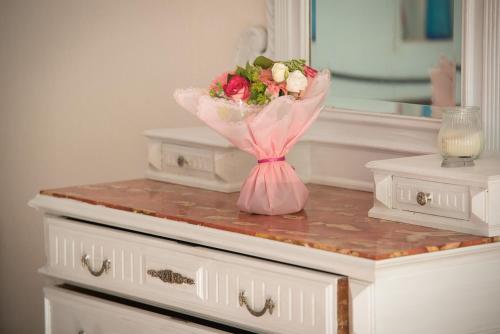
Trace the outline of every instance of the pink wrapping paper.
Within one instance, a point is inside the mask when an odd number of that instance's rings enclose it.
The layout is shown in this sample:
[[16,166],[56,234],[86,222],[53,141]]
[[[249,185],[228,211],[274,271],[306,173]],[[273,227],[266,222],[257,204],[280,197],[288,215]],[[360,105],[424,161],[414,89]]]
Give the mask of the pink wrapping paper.
[[[174,99],[183,107],[193,113],[210,127],[226,138],[238,148],[255,156],[257,160],[273,159],[284,157],[316,118],[321,109],[330,85],[330,76],[329,71],[322,71],[311,81],[303,97],[299,101],[290,96],[278,97],[265,106],[258,107],[219,98],[211,98],[205,90],[197,89],[175,90]],[[242,186],[237,205],[240,210],[251,213],[274,215],[295,213],[303,209],[308,197],[308,190],[286,160],[257,163]]]

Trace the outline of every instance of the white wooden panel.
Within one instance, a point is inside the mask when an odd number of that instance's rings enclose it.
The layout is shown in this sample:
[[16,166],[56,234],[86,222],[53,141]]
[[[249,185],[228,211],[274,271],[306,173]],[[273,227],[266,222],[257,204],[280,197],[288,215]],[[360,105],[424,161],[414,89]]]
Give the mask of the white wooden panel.
[[[500,229],[500,179],[495,182],[490,182],[489,190],[487,194],[487,202],[486,206],[487,210],[487,220],[489,224]],[[499,231],[496,235],[500,235]]]
[[[166,171],[172,169],[188,171],[193,170],[210,173],[212,174],[214,170],[213,151],[209,149],[203,149],[170,144],[162,144],[162,168]],[[178,159],[183,159],[184,163],[182,165],[178,163]]]
[[[207,278],[206,301],[207,305],[219,310],[224,314],[232,314],[234,318],[243,323],[258,323],[260,328],[289,333],[336,333],[337,329],[336,318],[337,289],[337,281],[331,277],[311,277],[306,280],[302,277],[286,276],[278,272],[261,270],[258,266],[245,266],[224,262],[213,262],[207,269],[206,280]],[[239,291],[244,291],[253,310],[261,310],[265,304],[266,298],[271,298],[275,305],[272,315],[267,312],[262,318],[257,318],[239,305],[238,296]]]
[[375,200],[387,207],[392,207],[392,183],[393,179],[391,173],[384,173],[374,172],[374,181],[376,186],[375,189]]
[[425,333],[448,334],[493,334],[500,333],[500,279],[500,244],[495,243],[478,247],[466,247],[443,252],[445,256],[438,258],[428,254],[413,255],[405,259],[401,258],[379,261],[380,270],[374,288],[375,315],[376,333],[387,334],[420,334]]
[[374,284],[353,279],[349,279],[349,289],[351,310],[350,327],[350,334],[371,334],[375,333],[375,325],[374,292]]
[[[445,217],[461,219],[469,219],[470,212],[469,205],[469,189],[467,186],[446,184],[444,183],[424,181],[420,180],[400,177],[394,177],[393,196],[393,208],[410,211],[436,215]],[[417,195],[420,191],[430,195],[431,201],[424,205],[417,204]]]
[[113,333],[128,334],[193,334],[224,333],[221,331],[191,323],[185,321],[117,303],[54,287],[45,287],[44,291],[45,297],[45,334],[109,334]]
[[[201,247],[193,247],[165,240],[72,221],[66,219],[49,217],[45,219],[47,238],[49,246],[48,263],[44,270],[47,274],[93,287],[184,310],[188,313],[202,316],[249,329],[281,333],[337,333],[337,284],[341,277],[221,252]],[[159,270],[168,269],[194,280],[194,284],[170,284],[147,274],[150,269]],[[244,290],[251,308],[258,311],[263,307],[266,299],[271,298],[276,305],[273,313],[266,312],[261,318],[251,315],[245,307],[240,306],[238,296]],[[111,261],[111,269],[97,278],[79,263],[83,254],[90,254],[92,267],[97,271],[105,258]]]
[[[91,234],[57,225],[48,225],[49,258],[49,265],[50,269],[69,276],[80,277],[88,284],[111,285],[127,288],[138,286],[148,286],[150,290],[158,286],[157,280],[146,275],[145,265],[148,264],[150,269],[164,269],[161,259],[157,258],[163,254],[148,256],[143,255],[140,245],[132,245],[116,240],[111,241],[107,238],[99,235],[99,233]],[[201,261],[189,255],[172,252],[169,257],[169,269],[191,276],[195,277],[201,269]],[[191,299],[196,299],[196,292],[194,287],[189,288],[183,285],[171,285],[166,293],[172,298],[180,298],[184,300]],[[110,271],[98,277],[91,275],[88,269],[81,264],[81,257],[85,254],[89,255],[92,269],[98,271],[101,267],[104,260],[111,260],[111,265]]]

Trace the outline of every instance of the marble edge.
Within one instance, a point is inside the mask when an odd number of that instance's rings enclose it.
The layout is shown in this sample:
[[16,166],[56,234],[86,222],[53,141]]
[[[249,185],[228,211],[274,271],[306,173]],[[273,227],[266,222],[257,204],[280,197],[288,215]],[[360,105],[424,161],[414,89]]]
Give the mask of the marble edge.
[[153,217],[162,219],[166,219],[180,223],[195,225],[238,234],[291,244],[303,247],[311,248],[365,259],[378,261],[420,254],[431,253],[448,250],[473,246],[483,245],[489,243],[500,242],[500,237],[484,237],[478,236],[477,240],[444,243],[444,244],[406,249],[398,251],[375,255],[350,249],[338,248],[322,243],[312,242],[306,242],[289,237],[285,238],[264,233],[251,234],[243,233],[235,229],[228,228],[224,229],[219,228],[217,224],[206,222],[200,222],[190,218],[167,215],[159,215],[155,212],[143,209],[131,208],[124,206],[100,203],[77,196],[59,193],[53,190],[41,190],[40,195],[64,199],[68,199],[93,205],[103,206],[109,208]]

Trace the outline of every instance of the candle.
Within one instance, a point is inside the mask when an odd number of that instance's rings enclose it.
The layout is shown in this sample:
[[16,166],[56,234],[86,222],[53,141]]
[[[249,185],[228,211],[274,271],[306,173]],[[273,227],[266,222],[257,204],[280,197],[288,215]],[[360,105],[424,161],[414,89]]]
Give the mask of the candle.
[[481,118],[479,108],[475,107],[455,107],[447,110],[443,113],[443,120],[441,128],[438,135],[438,147],[443,158],[442,167],[459,167],[474,166],[473,160],[477,159],[482,152],[484,144]]
[[446,129],[440,136],[438,144],[440,150],[445,156],[452,157],[477,157],[481,153],[483,145],[482,132],[478,131],[475,132],[463,131],[455,129]]

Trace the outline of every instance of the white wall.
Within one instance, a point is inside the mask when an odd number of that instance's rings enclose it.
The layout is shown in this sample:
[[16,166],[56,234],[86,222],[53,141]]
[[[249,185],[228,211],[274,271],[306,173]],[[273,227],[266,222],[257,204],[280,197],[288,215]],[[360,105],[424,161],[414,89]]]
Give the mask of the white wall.
[[251,25],[265,25],[265,2],[241,0],[47,0],[2,1],[0,7],[0,333],[42,333],[42,279],[36,271],[44,261],[42,231],[39,214],[25,204],[39,189],[142,177],[145,166],[145,142],[140,134],[147,128],[187,126],[200,123],[176,105],[171,94],[176,87],[206,86],[215,75],[232,65],[236,43],[242,30]]

